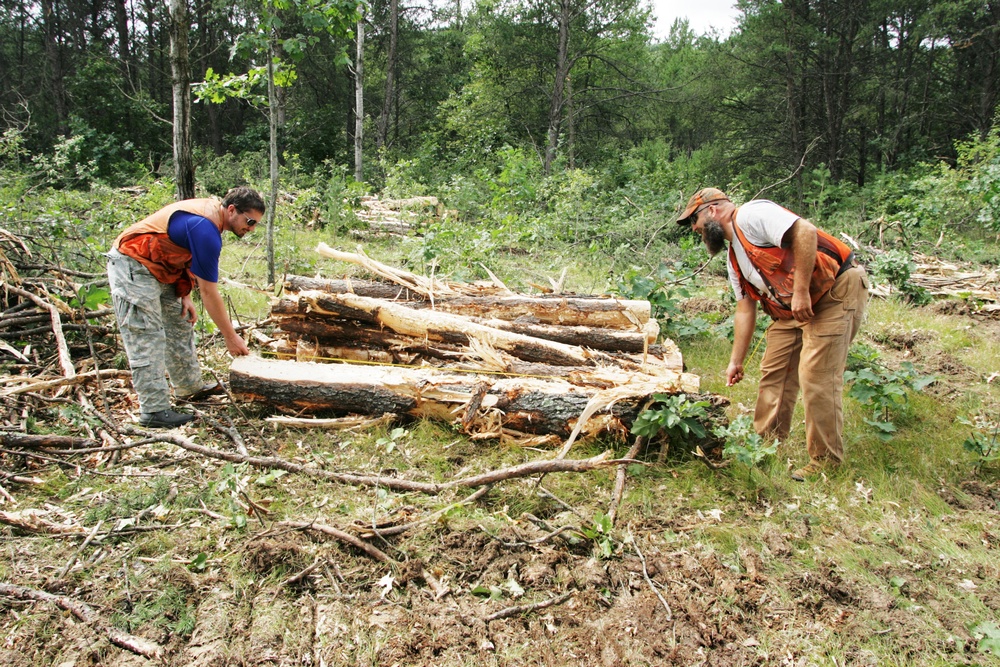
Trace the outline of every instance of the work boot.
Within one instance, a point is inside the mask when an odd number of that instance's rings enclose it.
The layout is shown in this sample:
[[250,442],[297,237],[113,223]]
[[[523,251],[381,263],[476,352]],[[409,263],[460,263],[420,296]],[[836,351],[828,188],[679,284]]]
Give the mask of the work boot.
[[803,482],[810,478],[826,472],[831,472],[837,468],[838,464],[830,459],[820,459],[812,458],[808,464],[801,468],[796,470],[791,473],[791,478],[796,481]]
[[172,428],[180,426],[194,420],[194,415],[185,413],[180,413],[170,409],[166,409],[155,413],[141,413],[138,421],[140,425],[151,428]]
[[227,393],[224,384],[216,381],[204,384],[201,388],[190,394],[183,396],[178,396],[178,400],[189,402],[199,401],[215,395],[226,395]]

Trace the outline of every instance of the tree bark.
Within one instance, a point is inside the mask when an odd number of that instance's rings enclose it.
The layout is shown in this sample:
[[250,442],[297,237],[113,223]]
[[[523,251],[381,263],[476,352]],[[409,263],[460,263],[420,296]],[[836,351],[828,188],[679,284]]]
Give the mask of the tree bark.
[[278,190],[278,112],[277,108],[278,102],[274,77],[274,60],[276,56],[276,47],[277,33],[273,30],[269,40],[267,72],[268,84],[269,118],[269,159],[271,188],[270,195],[270,204],[267,211],[267,243],[268,285],[274,285],[276,279],[274,245],[274,223],[276,211]]
[[272,312],[279,314],[307,314],[311,299],[319,298],[322,291],[331,294],[349,294],[395,301],[416,309],[428,309],[461,315],[545,325],[580,326],[628,331],[642,331],[651,319],[651,306],[648,301],[596,296],[572,295],[529,296],[525,295],[463,296],[436,299],[433,303],[412,290],[383,283],[348,280],[331,280],[290,277],[285,284],[287,289],[301,292],[296,297],[284,299],[273,306]]
[[195,170],[191,145],[191,124],[190,65],[188,41],[189,26],[187,0],[170,0],[170,51],[173,82],[173,151],[177,196],[179,200],[195,198]]
[[[290,411],[312,413],[325,411],[377,415],[392,413],[462,423],[468,433],[499,432],[502,428],[525,433],[568,436],[586,406],[599,390],[594,387],[582,387],[561,379],[507,378],[434,371],[430,369],[271,361],[250,356],[235,358],[230,371],[230,391],[244,400],[261,402]],[[626,432],[651,394],[698,390],[696,378],[678,373],[671,378],[664,377],[636,384],[633,392],[625,391],[612,407],[581,427],[581,437],[609,430]]]
[[556,69],[550,101],[546,150],[544,160],[544,172],[548,175],[555,160],[561,126],[564,101],[564,91],[571,67],[568,51],[570,24],[572,20],[570,0],[559,0],[557,58]]
[[356,43],[357,49],[355,67],[355,110],[354,153],[355,170],[354,175],[356,182],[363,182],[363,131],[364,109],[363,93],[364,79],[364,46],[365,32],[363,11],[361,11],[357,24],[357,34]]
[[58,134],[65,135],[69,133],[68,122],[68,114],[63,64],[58,22],[53,0],[41,0],[45,50],[46,57],[51,73],[51,100],[56,116]]
[[389,117],[395,93],[395,78],[397,66],[397,54],[399,11],[398,0],[390,0],[390,23],[389,27],[390,37],[387,58],[385,87],[383,104],[378,123],[377,146],[380,150],[387,144]]

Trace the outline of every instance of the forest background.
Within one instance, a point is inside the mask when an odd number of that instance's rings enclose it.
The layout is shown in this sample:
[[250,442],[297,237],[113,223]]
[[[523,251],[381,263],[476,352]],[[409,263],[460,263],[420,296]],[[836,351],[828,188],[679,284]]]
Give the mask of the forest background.
[[[46,590],[89,602],[115,628],[156,642],[178,664],[545,664],[614,664],[991,664],[1000,649],[1000,578],[997,571],[1000,356],[995,315],[1000,217],[1000,3],[995,0],[745,0],[731,34],[698,34],[678,20],[662,41],[651,34],[649,7],[639,0],[513,0],[446,3],[326,0],[5,0],[0,12],[0,246],[27,284],[94,316],[107,300],[101,256],[120,229],[180,196],[218,194],[245,182],[267,194],[274,265],[265,279],[258,234],[228,242],[221,261],[227,299],[244,322],[263,317],[284,273],[338,275],[346,269],[309,251],[319,241],[354,245],[359,236],[376,259],[459,282],[496,276],[524,292],[555,282],[569,290],[646,298],[705,390],[730,398],[725,469],[705,467],[678,432],[667,461],[631,467],[620,515],[611,521],[612,475],[596,472],[539,481],[506,482],[487,495],[429,497],[318,481],[244,460],[185,457],[174,441],[151,439],[120,459],[55,460],[52,453],[5,451],[4,483],[11,488],[4,540],[1,664],[133,664],[86,627],[22,598]],[[724,188],[737,203],[763,195],[856,242],[879,292],[849,359],[846,470],[804,486],[787,478],[805,454],[800,425],[780,448],[754,440],[745,413],[754,400],[756,363],[740,386],[724,387],[733,302],[718,258],[706,268],[701,241],[672,222],[688,195],[706,185]],[[526,463],[537,451],[460,439],[447,425],[418,421],[358,434],[295,432],[266,425],[267,407],[227,402],[209,405],[198,438],[212,444],[211,418],[236,423],[251,450],[326,468],[442,480]],[[28,435],[93,435],[104,427],[82,388],[74,399],[7,388],[4,421]],[[437,196],[443,205],[402,236],[377,237],[358,213],[362,195]],[[399,563],[376,562],[354,547],[258,527],[283,521],[326,521],[366,536],[377,520],[396,521],[401,535],[378,540]],[[27,330],[4,328],[4,379],[9,385],[53,367],[47,313]],[[112,328],[69,327],[76,363],[125,368]],[[910,278],[920,262],[978,282],[937,302]],[[207,368],[223,371],[231,362],[203,316],[199,351]],[[127,426],[132,393],[124,380],[102,384],[102,399]],[[71,524],[82,545],[23,527],[33,515]],[[657,412],[665,422],[699,406],[677,399]],[[583,456],[626,446],[611,439],[579,445]],[[449,582],[451,597],[430,593],[435,576]],[[553,605],[536,614],[514,600]]]
[[[615,258],[634,251],[633,241],[669,218],[686,195],[704,184],[724,187],[740,202],[760,192],[826,225],[852,227],[882,218],[935,235],[948,230],[995,233],[999,227],[996,115],[1000,94],[1000,6],[997,2],[868,0],[740,2],[737,26],[729,36],[696,34],[680,19],[661,42],[651,37],[650,7],[640,0],[554,0],[423,3],[286,0],[174,3],[122,0],[15,0],[0,8],[0,161],[8,188],[123,186],[180,174],[178,190],[220,194],[236,182],[264,183],[268,175],[269,116],[273,119],[274,152],[285,188],[309,188],[326,221],[340,218],[343,198],[374,190],[393,196],[435,193],[468,224],[488,223],[490,236],[511,244],[546,235],[586,242]],[[175,89],[192,84],[196,96],[177,166],[171,129]],[[548,230],[545,217],[561,219]]]

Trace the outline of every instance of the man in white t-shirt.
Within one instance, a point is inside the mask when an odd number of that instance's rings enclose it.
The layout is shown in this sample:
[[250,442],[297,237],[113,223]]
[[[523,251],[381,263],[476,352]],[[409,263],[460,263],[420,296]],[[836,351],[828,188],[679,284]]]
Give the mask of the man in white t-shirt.
[[[693,195],[677,221],[701,236],[711,255],[719,253],[729,241],[728,273],[737,301],[733,349],[726,373],[728,387],[744,378],[744,363],[755,329],[758,302],[774,321],[768,329],[754,422],[759,434],[784,440],[788,436],[799,388],[803,395],[809,463],[791,474],[798,482],[838,466],[844,460],[842,390],[848,348],[859,328],[867,302],[869,286],[864,268],[856,263],[851,248],[792,212],[768,200],[754,200],[737,208],[721,190],[706,187]],[[809,281],[794,279],[803,275],[811,276]]]

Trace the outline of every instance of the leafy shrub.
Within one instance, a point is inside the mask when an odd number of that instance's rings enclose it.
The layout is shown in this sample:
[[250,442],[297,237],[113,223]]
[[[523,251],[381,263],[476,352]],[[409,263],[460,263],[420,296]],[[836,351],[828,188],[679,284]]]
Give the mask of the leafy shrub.
[[697,438],[703,438],[708,434],[702,422],[708,418],[707,408],[709,407],[709,401],[690,401],[685,394],[668,395],[663,393],[653,395],[654,405],[640,414],[635,421],[632,428],[633,434],[650,438],[664,432],[668,435],[682,440],[692,435]]
[[893,250],[888,252],[877,255],[870,264],[872,279],[877,283],[887,284],[896,289],[903,297],[907,301],[916,305],[925,305],[932,300],[926,289],[914,284],[909,280],[916,266],[909,254],[901,250]]
[[763,461],[766,457],[775,455],[777,451],[778,441],[773,441],[767,444],[764,438],[754,430],[752,418],[747,415],[740,415],[727,426],[717,426],[712,433],[724,441],[723,455],[734,459],[751,469]]
[[683,268],[678,262],[673,265],[660,264],[657,270],[656,279],[640,272],[638,268],[633,267],[620,279],[613,291],[628,299],[648,300],[652,308],[652,316],[663,325],[664,333],[671,338],[680,338],[691,337],[705,333],[710,329],[710,324],[700,317],[688,318],[681,307],[682,300],[691,296],[687,288],[680,284],[683,279],[679,279],[675,272]]
[[863,404],[874,408],[873,418],[863,420],[876,430],[876,435],[883,441],[889,441],[898,430],[892,421],[892,412],[906,407],[909,391],[919,391],[936,380],[935,376],[918,374],[911,362],[903,362],[899,370],[892,371],[876,363],[856,371],[846,371],[844,377],[845,381],[852,383],[848,394]]
[[971,419],[959,416],[958,421],[963,424],[970,426],[972,430],[969,437],[962,443],[963,449],[975,455],[976,459],[976,469],[980,469],[985,465],[1000,461],[1000,422],[995,418],[990,418],[980,413]]

